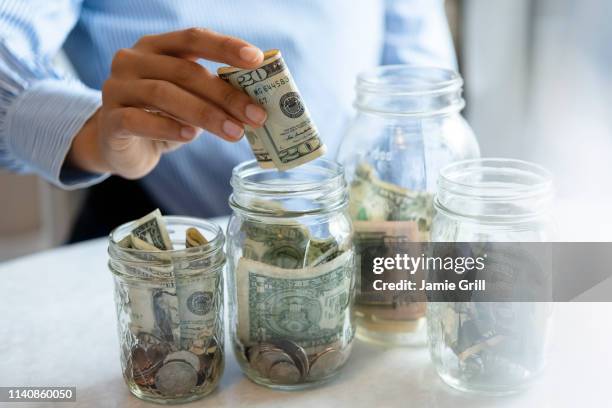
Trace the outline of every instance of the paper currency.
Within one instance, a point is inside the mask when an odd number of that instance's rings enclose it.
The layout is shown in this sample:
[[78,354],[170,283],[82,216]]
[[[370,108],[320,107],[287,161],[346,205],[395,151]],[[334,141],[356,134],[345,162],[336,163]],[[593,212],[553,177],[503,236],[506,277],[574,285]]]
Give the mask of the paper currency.
[[527,379],[543,367],[545,352],[545,340],[551,308],[549,304],[533,302],[433,302],[428,305],[428,324],[431,350],[439,362],[437,368],[441,373],[455,377],[470,386],[487,387],[492,390],[499,386],[507,387],[524,385]]
[[192,227],[187,229],[186,234],[186,241],[185,245],[187,248],[200,246],[208,243],[207,239],[200,233],[198,229]]
[[[304,382],[321,380],[334,374],[344,363],[348,357],[353,336],[353,327],[350,321],[350,310],[354,285],[353,247],[345,242],[337,242],[334,237],[322,238],[312,237],[307,227],[297,222],[276,224],[246,220],[241,227],[244,237],[242,253],[235,270],[238,314],[236,335],[251,373],[261,380],[274,384],[292,385]],[[329,353],[330,357],[322,357],[311,372],[311,363],[320,357],[324,353]]]
[[[117,302],[128,316],[128,337],[122,341],[133,345],[132,337],[136,336],[137,342],[132,348],[125,351],[126,355],[125,375],[128,383],[133,382],[141,391],[172,398],[190,394],[217,381],[222,372],[223,364],[222,348],[218,346],[217,335],[222,339],[222,331],[219,311],[222,307],[221,286],[221,275],[215,271],[205,269],[211,266],[210,260],[204,262],[191,252],[187,255],[166,251],[174,249],[164,220],[159,210],[156,210],[133,223],[130,233],[117,243],[123,249],[121,267],[131,275],[142,279],[136,280],[116,281]],[[185,247],[190,248],[207,245],[208,241],[195,227],[186,230]]]
[[[424,325],[415,323],[425,315],[425,292],[400,292],[374,291],[372,282],[380,277],[372,273],[372,262],[374,257],[383,257],[406,253],[417,256],[421,255],[417,242],[428,242],[433,215],[433,196],[426,192],[416,192],[382,180],[376,174],[375,170],[370,164],[363,162],[356,166],[355,176],[350,188],[349,212],[353,221],[355,232],[354,239],[355,243],[357,268],[359,275],[358,293],[355,310],[359,325],[369,330],[383,332],[414,332]],[[412,280],[419,283],[422,279],[423,273],[420,269],[413,274],[409,274],[404,270],[386,270],[384,277],[387,282],[398,282],[402,280]]]
[[218,319],[218,310],[223,306],[220,304],[221,300],[218,294],[222,289],[220,275],[215,273],[206,273],[183,277],[179,272],[176,281],[176,291],[178,299],[178,309],[180,320],[180,341],[181,347],[187,348],[200,336],[203,334],[211,336],[219,324]]
[[242,258],[239,262],[236,273],[237,277],[238,321],[237,334],[242,344],[246,345],[246,360],[258,376],[275,384],[290,385],[301,382],[321,380],[335,373],[348,359],[352,337],[352,328],[347,321],[350,304],[353,278],[352,253],[348,251],[319,266],[296,269],[285,269]]
[[163,250],[172,249],[172,244],[160,211],[157,209],[138,220],[134,223],[129,235],[122,239],[119,244],[126,248],[137,249],[144,252],[126,254],[127,258],[134,261],[123,266],[129,268],[137,276],[149,278],[161,278],[163,283],[152,282],[140,283],[131,282],[127,284],[131,318],[131,332],[148,332],[165,340],[171,342],[180,337],[179,330],[179,308],[175,285],[173,281],[174,274],[171,259],[163,256]]
[[168,234],[159,209],[155,210],[135,222],[135,225],[131,232],[132,237],[137,238],[150,244],[161,250],[170,250],[174,248]]
[[218,69],[219,77],[249,95],[266,110],[268,117],[263,127],[257,129],[246,126],[245,133],[257,160],[260,166],[264,168],[271,168],[275,167],[280,170],[287,170],[308,162],[322,156],[325,152],[325,147],[321,142],[319,135],[294,81],[283,59],[279,50],[269,50],[264,55],[264,61],[260,68],[252,70],[245,70],[232,67],[222,67]]
[[343,336],[345,328],[345,320],[351,296],[352,276],[351,252],[346,252],[333,260],[317,267],[289,270],[242,258],[237,266],[238,334],[243,343],[260,342],[285,339],[297,342],[308,351],[315,351],[318,346],[331,344]]
[[433,194],[426,192],[416,192],[381,180],[375,175],[374,168],[366,163],[360,163],[355,172],[355,176],[350,189],[350,197],[349,212],[353,220],[362,221],[414,221],[417,225],[423,241],[428,241],[433,215]]
[[245,234],[245,239],[243,247],[243,257],[266,264],[291,269],[302,268],[304,261],[306,248],[309,241],[309,236],[308,231],[304,226],[297,223],[291,224],[282,224],[276,225],[252,221],[245,221],[242,228]]
[[304,260],[303,267],[312,267],[320,265],[331,260],[339,255],[341,251],[336,240],[332,236],[331,238],[320,240],[322,239],[311,238],[308,242],[305,249]]

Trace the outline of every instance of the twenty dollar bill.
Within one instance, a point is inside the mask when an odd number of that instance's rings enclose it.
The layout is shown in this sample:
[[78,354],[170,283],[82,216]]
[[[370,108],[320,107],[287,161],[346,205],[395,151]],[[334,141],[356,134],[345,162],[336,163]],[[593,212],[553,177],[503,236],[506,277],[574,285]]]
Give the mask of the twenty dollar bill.
[[252,70],[247,70],[231,67],[222,67],[218,69],[219,77],[229,83],[236,88],[245,92],[266,110],[268,117],[263,127],[256,129],[246,126],[245,133],[257,160],[260,166],[264,168],[276,168],[280,170],[287,170],[318,158],[325,153],[325,147],[321,142],[318,132],[303,101],[295,83],[281,55],[279,50],[269,50],[264,55],[264,62],[259,68]]

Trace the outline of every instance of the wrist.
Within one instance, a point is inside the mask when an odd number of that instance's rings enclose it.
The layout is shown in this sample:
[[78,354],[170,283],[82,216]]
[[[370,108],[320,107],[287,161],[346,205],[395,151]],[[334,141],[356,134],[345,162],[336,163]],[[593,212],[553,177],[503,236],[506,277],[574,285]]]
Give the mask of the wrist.
[[79,170],[95,173],[107,173],[111,171],[110,167],[107,163],[101,151],[98,139],[98,129],[97,122],[98,110],[90,117],[73,139],[72,144],[65,161],[65,165],[68,165]]

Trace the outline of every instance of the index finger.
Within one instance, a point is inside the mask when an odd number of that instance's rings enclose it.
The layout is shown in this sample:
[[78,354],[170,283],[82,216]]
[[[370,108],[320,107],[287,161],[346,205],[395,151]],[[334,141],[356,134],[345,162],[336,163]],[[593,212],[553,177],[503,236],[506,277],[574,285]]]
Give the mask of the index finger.
[[208,29],[200,28],[190,28],[190,29],[155,35],[148,35],[143,37],[135,44],[134,48],[160,54],[190,58],[201,58],[226,64],[240,68],[247,69],[257,68],[263,62],[264,56],[260,49],[245,41],[238,38],[221,34]]

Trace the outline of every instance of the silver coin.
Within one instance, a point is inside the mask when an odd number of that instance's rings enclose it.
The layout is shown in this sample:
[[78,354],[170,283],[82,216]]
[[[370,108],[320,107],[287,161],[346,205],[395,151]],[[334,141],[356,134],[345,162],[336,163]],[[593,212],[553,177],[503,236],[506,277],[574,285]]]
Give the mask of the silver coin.
[[262,351],[260,350],[254,357],[251,363],[252,367],[262,376],[268,378],[268,371],[270,366],[280,360],[277,359],[276,352],[272,351]]
[[325,378],[334,372],[344,361],[344,357],[342,353],[335,349],[327,349],[316,356],[310,366],[309,377],[316,379]]
[[293,358],[295,364],[299,369],[302,375],[302,376],[306,376],[309,370],[309,362],[308,357],[306,351],[302,347],[295,343],[289,340],[279,340],[272,343],[276,346],[282,349]]
[[191,365],[196,371],[200,371],[200,360],[198,356],[193,353],[185,350],[181,350],[168,354],[164,360],[164,365],[171,361],[180,361],[185,362]]
[[259,345],[254,345],[244,349],[245,353],[246,360],[250,363],[257,359],[260,349]]
[[155,377],[155,385],[158,391],[159,391],[166,396],[178,396],[188,394],[196,385],[198,380],[196,371],[189,363],[174,360],[176,361],[171,361],[161,367],[158,371]]
[[270,368],[268,372],[268,378],[273,382],[277,384],[294,384],[300,381],[302,374],[300,370],[296,365],[291,362],[281,361],[273,364]]
[[272,366],[277,363],[282,362],[287,362],[295,365],[292,358],[286,353],[282,350],[277,348],[269,348],[267,347],[262,350],[260,350],[256,358],[253,362],[254,368],[263,376],[267,378],[269,377],[269,371]]

